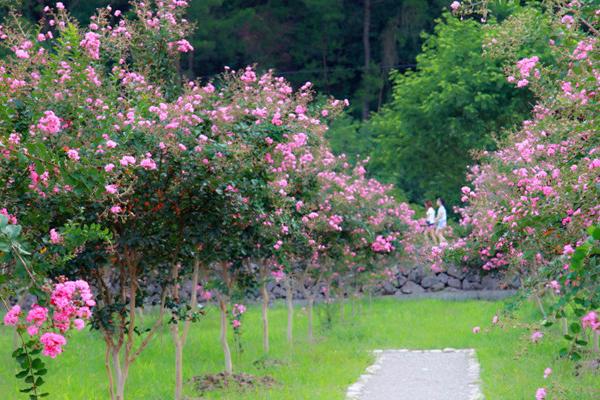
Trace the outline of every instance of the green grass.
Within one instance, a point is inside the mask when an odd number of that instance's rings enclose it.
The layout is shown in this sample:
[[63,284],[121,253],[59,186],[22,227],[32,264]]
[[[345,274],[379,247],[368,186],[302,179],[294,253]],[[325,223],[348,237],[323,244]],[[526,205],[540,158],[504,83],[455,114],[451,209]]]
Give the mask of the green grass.
[[[317,329],[318,341],[311,345],[306,339],[306,316],[304,310],[297,309],[295,321],[295,346],[290,349],[285,340],[286,311],[281,304],[270,310],[272,358],[283,361],[282,365],[265,369],[258,368],[252,363],[263,357],[261,349],[260,310],[251,306],[245,316],[243,337],[244,351],[241,355],[234,352],[234,370],[241,372],[274,377],[278,383],[275,387],[242,392],[232,390],[209,393],[203,398],[214,399],[321,399],[325,400],[344,399],[346,388],[355,381],[373,360],[370,350],[390,348],[428,349],[449,347],[460,348],[475,348],[482,368],[483,390],[488,400],[532,399],[538,386],[551,387],[552,399],[600,399],[600,377],[590,372],[575,377],[573,363],[556,357],[561,340],[556,332],[548,332],[540,344],[531,344],[528,339],[531,331],[527,323],[538,320],[539,316],[533,308],[524,308],[518,320],[508,321],[503,328],[491,328],[491,317],[504,306],[499,302],[470,301],[458,302],[431,300],[399,301],[391,298],[375,300],[372,305],[364,304],[362,316],[350,319],[350,306],[346,307],[347,321],[336,321],[330,330]],[[49,399],[108,399],[104,363],[104,345],[98,334],[85,331],[76,334],[67,345],[66,352],[56,359],[47,361],[50,366],[46,388],[51,394]],[[132,367],[127,388],[127,399],[162,400],[171,398],[174,379],[174,357],[170,335],[165,331],[156,338]],[[222,357],[218,337],[218,317],[216,308],[209,308],[206,316],[193,326],[185,351],[185,380],[200,374],[219,371],[222,367]],[[19,384],[13,376],[16,370],[10,355],[13,337],[10,329],[0,328],[0,343],[0,399],[16,399],[25,398],[18,394]],[[543,370],[549,366],[555,371],[549,380],[543,380]],[[476,336],[470,331],[475,324],[481,326],[482,332]],[[187,386],[186,391],[190,397],[200,397]]]

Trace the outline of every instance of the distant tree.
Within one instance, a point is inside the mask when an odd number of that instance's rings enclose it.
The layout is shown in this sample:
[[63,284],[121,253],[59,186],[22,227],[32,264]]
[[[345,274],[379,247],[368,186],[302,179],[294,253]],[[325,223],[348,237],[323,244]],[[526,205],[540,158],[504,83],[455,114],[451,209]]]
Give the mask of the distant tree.
[[531,95],[526,91],[517,91],[506,81],[500,62],[484,56],[483,40],[485,32],[481,24],[473,20],[463,22],[447,13],[437,23],[434,34],[424,36],[423,52],[417,58],[417,70],[402,73],[395,71],[390,75],[393,86],[392,100],[382,111],[374,115],[368,123],[353,130],[351,125],[345,125],[345,134],[351,133],[355,138],[338,139],[343,132],[334,130],[330,134],[335,151],[355,151],[355,144],[367,140],[371,141],[372,170],[375,175],[395,184],[406,193],[411,201],[417,202],[440,195],[448,199],[451,204],[457,204],[461,185],[464,183],[466,168],[472,161],[472,152],[476,150],[489,150],[495,148],[495,139],[491,132],[501,132],[526,118]]

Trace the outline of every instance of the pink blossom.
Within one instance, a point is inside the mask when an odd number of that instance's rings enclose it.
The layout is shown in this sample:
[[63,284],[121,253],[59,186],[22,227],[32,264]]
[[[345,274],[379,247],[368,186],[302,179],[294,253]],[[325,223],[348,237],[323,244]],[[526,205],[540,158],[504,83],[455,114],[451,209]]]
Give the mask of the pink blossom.
[[236,316],[244,314],[246,311],[246,307],[242,304],[234,304],[232,312],[234,316]]
[[232,325],[234,329],[239,329],[241,326],[241,322],[239,320],[235,319],[232,321]]
[[458,10],[461,6],[460,2],[456,1],[453,1],[450,6],[450,8],[454,11]]
[[114,194],[116,194],[118,191],[118,186],[114,184],[108,184],[110,185],[105,185],[105,189],[107,193]]
[[52,228],[50,231],[50,242],[53,244],[58,244],[62,243],[63,240],[61,236],[56,230],[57,229]]
[[530,338],[533,343],[538,343],[544,336],[544,334],[540,331],[534,331]]
[[63,352],[62,346],[66,345],[66,339],[61,335],[53,332],[49,332],[44,334],[40,337],[40,341],[44,346],[42,353],[43,354],[52,358],[54,358],[58,355]]
[[120,161],[119,161],[121,165],[125,167],[131,164],[133,164],[132,165],[136,163],[136,161],[135,157],[128,155],[126,155],[122,157]]
[[18,48],[16,49],[15,50],[15,54],[17,58],[24,59],[28,59],[29,57],[29,53],[22,49]]
[[568,256],[573,254],[575,251],[575,249],[569,244],[568,244],[563,247],[563,254]]
[[59,118],[55,115],[53,111],[45,111],[43,117],[39,121],[37,125],[38,129],[44,133],[55,134],[59,132],[61,128],[61,122]]
[[561,18],[561,23],[563,23],[566,27],[570,29],[573,25],[575,22],[574,17],[570,15],[566,15]]
[[74,328],[75,327],[78,331],[80,331],[85,327],[85,323],[83,319],[78,318],[73,321]]
[[106,142],[106,146],[109,148],[115,148],[117,147],[117,143],[115,141],[111,140],[107,140]]
[[69,149],[67,152],[67,157],[72,160],[77,161],[81,160],[80,159],[80,158],[78,150],[74,149]]
[[17,304],[12,307],[5,315],[3,320],[5,325],[10,326],[14,326],[18,323],[20,315],[21,315],[21,307]]
[[104,165],[104,170],[107,172],[111,172],[115,167],[115,165],[111,163]]
[[545,400],[547,394],[545,388],[538,388],[536,392],[536,400]]
[[156,162],[149,156],[147,156],[147,158],[142,159],[140,162],[140,166],[145,169],[148,170],[156,170],[157,168]]
[[590,328],[594,331],[600,331],[600,321],[598,318],[598,314],[594,311],[590,311],[589,313],[584,316],[581,320],[583,329]]
[[480,333],[481,329],[479,326],[476,326],[472,328],[472,332],[475,334],[476,334]]
[[499,320],[499,319],[498,315],[494,315],[493,319],[492,317],[492,323],[495,324],[493,325],[498,324]]
[[35,325],[29,325],[26,330],[29,335],[32,336],[36,336],[39,332],[39,327]]
[[119,205],[115,205],[110,208],[111,213],[116,214],[121,213],[123,211],[121,207]]
[[186,40],[182,39],[175,42],[173,42],[169,43],[169,48],[173,48],[176,47],[177,51],[185,53],[189,52],[194,50],[193,46]]
[[48,314],[48,309],[40,306],[36,304],[30,310],[26,318],[27,322],[32,322],[38,327],[42,325],[47,320]]
[[97,60],[101,57],[99,56],[100,40],[100,35],[96,33],[92,32],[87,32],[84,37],[84,39],[80,42],[80,46],[84,48],[87,52],[90,57]]
[[546,368],[544,371],[544,379],[547,379],[552,373],[553,372],[551,368]]

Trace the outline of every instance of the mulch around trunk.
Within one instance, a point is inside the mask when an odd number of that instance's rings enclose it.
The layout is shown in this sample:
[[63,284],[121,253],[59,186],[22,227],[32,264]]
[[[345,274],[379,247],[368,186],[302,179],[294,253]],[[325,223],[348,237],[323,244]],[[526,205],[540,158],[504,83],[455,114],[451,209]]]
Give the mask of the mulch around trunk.
[[277,382],[271,376],[256,376],[244,373],[228,374],[222,372],[215,374],[209,374],[193,377],[190,381],[196,391],[200,394],[212,391],[227,389],[237,389],[241,391],[251,389],[258,387],[269,387],[274,386]]

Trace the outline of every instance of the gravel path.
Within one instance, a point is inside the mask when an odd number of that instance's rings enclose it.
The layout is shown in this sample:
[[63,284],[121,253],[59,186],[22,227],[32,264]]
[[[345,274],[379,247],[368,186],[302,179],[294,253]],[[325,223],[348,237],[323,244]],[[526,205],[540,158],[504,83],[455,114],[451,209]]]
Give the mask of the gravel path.
[[367,368],[367,373],[361,376],[358,382],[348,388],[347,400],[480,400],[484,398],[480,391],[479,380],[479,365],[476,359],[474,350],[470,349],[461,350],[451,349],[442,350],[376,350],[377,361],[373,365]]

